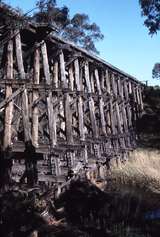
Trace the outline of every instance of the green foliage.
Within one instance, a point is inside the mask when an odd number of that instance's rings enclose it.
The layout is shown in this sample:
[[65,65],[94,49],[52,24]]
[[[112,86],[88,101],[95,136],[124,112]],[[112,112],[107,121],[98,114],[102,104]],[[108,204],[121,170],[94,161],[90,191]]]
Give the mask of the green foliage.
[[56,5],[56,0],[41,0],[36,3],[38,4],[37,5],[39,10],[33,15],[33,19],[37,22],[45,22],[51,24],[55,26],[56,25],[58,29],[58,34],[64,38],[64,39],[69,40],[82,47],[88,50],[93,52],[98,53],[98,52],[95,45],[95,41],[102,40],[103,38],[103,34],[102,34],[99,26],[95,23],[90,23],[89,15],[77,13],[71,18],[69,14],[69,10],[67,6],[64,6],[61,8]]
[[157,78],[160,79],[160,63],[156,63],[154,66],[153,70],[152,71],[152,76],[153,78]]
[[[152,34],[158,33],[156,32],[160,30],[160,0],[139,0],[139,4],[140,2],[142,16],[144,16],[145,17],[144,24],[148,29],[149,30],[149,34],[154,35]],[[160,63],[156,63],[152,71],[152,77],[160,79]]]
[[152,35],[158,31],[159,29],[160,31],[160,0],[139,0],[141,8],[142,15],[146,18],[144,22],[145,26],[149,29],[149,33]]

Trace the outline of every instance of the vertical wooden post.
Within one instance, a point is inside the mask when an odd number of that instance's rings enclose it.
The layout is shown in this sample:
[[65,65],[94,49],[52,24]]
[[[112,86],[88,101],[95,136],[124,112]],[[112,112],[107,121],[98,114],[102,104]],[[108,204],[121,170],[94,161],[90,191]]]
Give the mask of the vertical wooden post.
[[[28,103],[28,99],[27,90],[25,89],[22,95],[22,108],[23,120],[24,132],[25,138],[25,142],[30,140],[31,136],[30,135],[30,127],[29,120]],[[19,74],[21,79],[25,79],[25,73],[24,69],[22,53],[22,49],[20,33],[21,32],[17,31],[15,33],[16,36],[15,37],[16,55],[18,68]]]
[[64,106],[65,118],[66,124],[65,122],[66,138],[68,143],[71,144],[73,142],[72,129],[72,113],[70,107],[70,95],[67,93],[65,93],[64,98]]
[[21,79],[25,79],[25,74],[23,62],[22,49],[21,38],[19,30],[15,31],[15,37],[16,53],[17,61],[18,69],[20,76]]
[[113,105],[111,100],[110,99],[109,106],[109,113],[110,117],[111,125],[112,134],[115,135],[116,134],[115,125],[115,121],[113,111]]
[[106,125],[104,113],[104,104],[102,94],[102,93],[100,84],[98,71],[99,70],[95,69],[95,77],[97,86],[97,90],[100,97],[99,99],[99,103],[100,115],[101,123],[102,131],[103,135],[106,135]]
[[129,94],[133,93],[132,92],[132,86],[130,81],[128,81],[129,90]]
[[[13,110],[13,102],[11,101],[6,105],[5,112],[4,129],[4,137],[3,144],[3,148],[5,151],[7,147],[11,145],[12,126]],[[7,50],[7,57],[6,74],[6,79],[13,79],[13,42],[11,39],[8,43]],[[6,87],[6,94],[5,96],[6,98],[12,95],[12,87],[8,85]]]
[[132,121],[132,125],[137,118],[137,103],[136,88],[136,84],[134,83],[132,83],[132,90],[133,94],[131,95],[133,95],[133,99],[132,104],[133,102],[131,110],[132,111],[131,115]]
[[[48,120],[49,129],[50,141],[51,149],[53,149],[57,143],[56,123],[57,117],[56,111],[53,110],[52,92],[50,90],[49,93],[47,97],[47,102]],[[48,58],[46,44],[45,42],[42,42],[41,47],[42,56],[43,66],[46,83],[49,85],[51,84],[51,83]],[[58,157],[55,157],[54,154],[53,155],[51,151],[51,160],[54,159],[55,163],[55,171],[57,176],[59,176],[61,172],[60,170],[60,166]]]
[[[89,105],[90,116],[92,127],[93,136],[96,138],[98,137],[98,130],[96,122],[95,110],[94,101],[91,95],[89,95]],[[91,91],[91,86],[89,74],[89,65],[87,61],[85,64],[85,77],[87,88],[89,94],[93,91]]]
[[119,106],[117,100],[115,104],[116,112],[116,117],[118,128],[118,132],[121,133],[122,133],[122,129],[120,115]]
[[136,93],[136,96],[137,104],[140,105],[140,101],[139,92],[138,88],[139,90],[138,86],[138,84],[135,89]]
[[74,62],[75,77],[75,82],[77,91],[81,91],[80,80],[80,72],[79,65],[79,61],[77,58]]
[[62,86],[62,88],[67,88],[67,82],[65,72],[65,64],[63,51],[61,50],[59,57],[60,63],[60,71]]
[[[126,107],[125,110],[126,108],[126,113],[128,120],[128,130],[131,128],[132,124],[131,111],[131,107],[129,101],[129,93],[131,90],[131,85],[129,84],[129,89],[127,88],[127,84],[125,84],[129,82],[125,82],[127,81],[125,79],[123,83],[122,89],[124,93],[123,94],[123,100],[125,99],[127,103],[126,102]],[[123,104],[124,105],[125,107],[125,104]]]
[[[110,98],[108,104],[107,118],[107,122],[108,126],[107,131],[109,134],[115,134],[115,126],[114,122],[113,109],[112,98]],[[106,69],[105,74],[106,86],[106,90],[109,96],[110,95],[111,97],[111,84],[110,80],[109,73],[108,69]]]
[[143,110],[143,104],[142,93],[142,89],[140,85],[138,89],[139,93],[140,103],[141,113]]
[[122,88],[121,77],[118,77],[117,86],[118,84],[118,93],[121,99],[123,98],[123,92]]
[[124,82],[124,88],[125,98],[127,102],[129,98],[128,84],[128,81],[126,79]]
[[117,96],[117,92],[116,83],[115,76],[116,75],[112,74],[111,81],[113,94],[115,96]]
[[[80,136],[80,140],[83,141],[85,140],[84,126],[84,122],[83,107],[83,101],[81,95],[78,95],[77,102],[78,100],[78,120],[79,130]],[[75,76],[75,80],[76,86],[77,91],[80,91],[80,75],[79,62],[77,58],[74,63]]]
[[102,92],[105,91],[105,77],[103,69],[101,72],[101,84]]
[[[34,106],[32,113],[32,140],[34,145],[37,146],[38,144],[38,114],[39,113],[38,108],[37,106]],[[33,80],[34,84],[39,84],[40,70],[40,55],[39,48],[36,47],[35,49],[34,56],[34,71]],[[38,90],[34,89],[33,90],[33,99],[32,97],[33,102],[37,100],[39,96]]]
[[108,106],[107,111],[106,117],[107,123],[106,121],[107,125],[107,134],[111,134],[112,133],[111,122],[110,109],[110,101],[107,106]]
[[54,64],[53,69],[53,85],[56,87],[54,88],[58,88],[58,64],[57,60]]
[[92,72],[90,76],[91,82],[91,89],[93,93],[95,93],[94,82],[94,74]]
[[[55,146],[57,142],[56,125],[56,113],[54,113],[53,108],[52,97],[52,93],[50,90],[49,93],[47,97],[47,104],[48,114],[49,130],[50,136],[52,147],[54,147]],[[43,62],[44,73],[46,82],[49,86],[51,83],[49,67],[47,51],[46,44],[44,41],[41,45],[42,58]]]
[[87,89],[88,93],[91,93],[92,92],[91,87],[90,79],[89,72],[89,64],[86,60],[85,65],[85,77]]
[[79,128],[80,136],[80,140],[83,141],[85,140],[84,123],[83,108],[83,103],[82,98],[79,94],[78,96],[78,120]]
[[111,92],[111,87],[110,83],[109,74],[108,70],[106,70],[105,77],[106,81],[106,85],[108,94],[112,93]]
[[72,64],[69,68],[68,72],[69,74],[69,88],[72,92],[74,89],[74,80],[73,69]]

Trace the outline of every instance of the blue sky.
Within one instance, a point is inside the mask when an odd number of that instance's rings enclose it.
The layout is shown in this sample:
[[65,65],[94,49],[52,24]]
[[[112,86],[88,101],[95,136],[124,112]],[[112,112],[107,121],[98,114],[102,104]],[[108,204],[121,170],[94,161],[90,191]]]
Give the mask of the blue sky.
[[[75,13],[79,12],[88,14],[92,22],[96,22],[100,27],[102,32],[105,36],[103,41],[96,44],[98,49],[100,52],[100,56],[108,62],[130,74],[134,76],[138,79],[142,81],[148,80],[150,85],[160,84],[160,82],[155,79],[152,79],[152,69],[155,62],[160,62],[160,33],[152,37],[149,35],[147,30],[143,24],[144,19],[141,17],[140,8],[138,0],[56,0],[59,6],[67,5],[70,9],[70,14],[71,16]],[[35,6],[35,0],[6,0],[6,3],[8,3],[15,7],[17,6],[23,9],[24,13],[25,12],[31,9]]]

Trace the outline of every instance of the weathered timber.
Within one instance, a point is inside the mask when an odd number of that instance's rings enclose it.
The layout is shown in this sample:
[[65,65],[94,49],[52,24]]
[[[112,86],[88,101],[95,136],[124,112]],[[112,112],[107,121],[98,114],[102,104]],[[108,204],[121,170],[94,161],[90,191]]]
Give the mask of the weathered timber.
[[[22,87],[18,89],[11,94],[9,95],[11,96],[7,96],[0,104],[0,109],[1,109],[11,102],[14,98],[24,91],[25,87],[23,85]],[[7,88],[10,86],[5,87]]]
[[65,120],[66,120],[65,124],[66,128],[65,126],[66,134],[66,139],[68,143],[72,143],[73,142],[72,131],[72,114],[70,106],[70,97],[68,93],[65,93],[64,100],[64,106]]
[[105,137],[106,133],[106,125],[104,113],[104,103],[103,101],[101,88],[99,78],[98,70],[96,68],[95,73],[95,77],[97,86],[97,90],[100,97],[99,99],[99,103],[100,117],[101,123],[102,133]]
[[110,101],[109,106],[109,113],[111,125],[111,130],[113,135],[117,134],[116,133],[115,124],[115,120],[114,116],[113,109],[112,101]]
[[[32,114],[32,140],[34,145],[37,146],[38,144],[38,134],[39,112],[38,107],[36,105],[33,107]],[[40,76],[40,52],[38,47],[35,48],[34,57],[34,72],[33,79],[35,84],[39,84]],[[37,99],[38,101],[39,95],[39,94],[37,90],[35,89],[33,89],[32,102],[33,104]]]
[[[92,126],[92,132],[94,137],[97,138],[98,136],[98,131],[96,122],[95,111],[94,101],[91,95],[89,98],[88,104],[89,104],[90,117]],[[89,73],[89,65],[87,61],[85,64],[85,78],[87,87],[88,93],[92,93],[91,88],[90,78]]]
[[82,97],[80,96],[78,96],[78,122],[79,126],[80,140],[83,140],[81,141],[85,140],[85,136],[84,125],[83,110],[83,104]]
[[60,70],[61,78],[62,88],[67,88],[67,82],[65,72],[65,64],[63,51],[61,50],[59,57],[60,65]]
[[[24,134],[25,138],[25,142],[30,140],[31,136],[30,135],[30,126],[29,122],[28,105],[28,97],[26,89],[25,89],[22,95],[22,108],[23,120]],[[15,38],[16,52],[16,56],[18,68],[19,76],[20,74],[20,79],[24,80],[25,78],[25,74],[23,62],[22,49],[21,42],[21,38],[20,33],[21,32],[17,31],[15,33]]]
[[91,73],[90,79],[91,81],[91,87],[92,93],[95,93],[94,78],[94,73]]
[[73,68],[72,64],[69,68],[68,72],[69,74],[69,88],[72,92],[74,89],[74,77],[73,72]]
[[117,96],[117,92],[116,81],[115,75],[116,74],[112,73],[111,78],[111,82],[113,94],[115,96]]
[[[77,99],[78,100],[77,104],[78,102],[78,124],[79,128],[80,140],[83,140],[81,141],[85,140],[84,124],[83,108],[83,104],[82,97],[79,95]],[[79,61],[77,60],[76,59],[74,63],[75,77],[75,82],[77,91],[80,91],[80,78]]]
[[54,84],[55,88],[58,88],[59,84],[58,86],[58,68],[59,70],[58,66],[58,62],[57,60],[54,64],[53,71],[53,86]]
[[[12,88],[11,86],[7,86],[6,89],[5,98],[6,96],[5,102],[7,101],[8,103],[5,109],[4,127],[4,137],[3,144],[3,148],[5,151],[7,147],[11,145],[12,126],[13,110],[13,101],[11,101],[13,97],[12,96]],[[9,78],[13,79],[13,42],[11,39],[8,43],[7,50],[7,57],[6,74],[7,78]],[[5,105],[4,100],[1,104],[1,106],[4,106]],[[10,97],[11,100],[7,99]],[[3,105],[2,104],[3,102]]]
[[[53,111],[52,96],[52,92],[49,92],[48,96],[47,97],[47,102],[48,118],[49,128],[50,140],[51,150],[55,147],[57,140],[56,123],[56,112]],[[49,67],[47,52],[46,44],[44,41],[41,46],[42,57],[43,61],[43,66],[46,83],[50,85],[51,83]],[[56,175],[59,176],[60,174],[60,172],[59,159],[53,156],[55,155],[51,152],[50,157],[51,155],[50,159],[51,165],[53,164],[52,160],[54,160],[55,168]]]
[[105,74],[106,84],[106,88],[109,95],[111,91],[111,88],[109,76],[108,70],[106,68]]
[[79,63],[78,59],[77,58],[74,62],[75,77],[75,82],[77,91],[81,91],[80,75]]
[[18,70],[20,77],[20,79],[25,80],[25,74],[23,62],[22,49],[21,36],[19,30],[16,30],[15,33],[15,39],[16,51],[16,55]]

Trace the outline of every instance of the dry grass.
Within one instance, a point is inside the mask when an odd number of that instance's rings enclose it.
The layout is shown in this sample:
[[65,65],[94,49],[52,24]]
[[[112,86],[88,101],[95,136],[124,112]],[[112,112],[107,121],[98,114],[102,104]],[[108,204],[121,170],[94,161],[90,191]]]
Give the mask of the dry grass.
[[144,149],[138,149],[136,150],[130,154],[130,158],[124,163],[119,162],[118,165],[114,162],[112,163],[111,174],[111,178],[116,181],[116,182],[119,186],[122,185],[126,185],[135,186],[142,189],[146,191],[149,190],[158,193],[160,193],[160,151],[156,150]]

